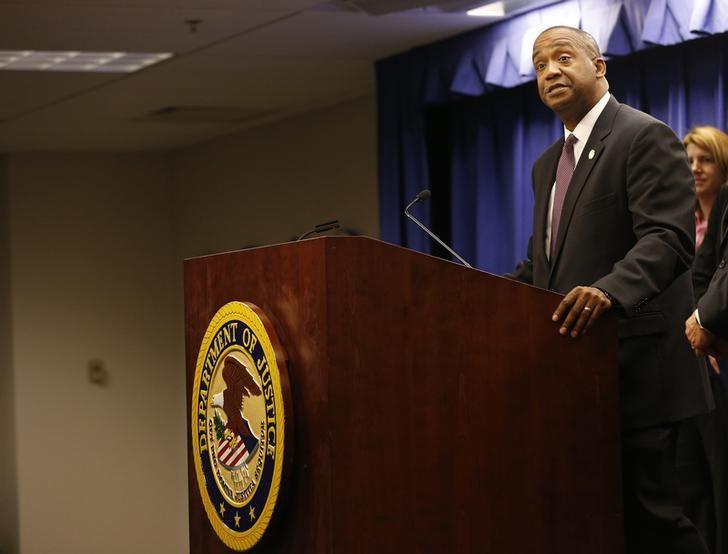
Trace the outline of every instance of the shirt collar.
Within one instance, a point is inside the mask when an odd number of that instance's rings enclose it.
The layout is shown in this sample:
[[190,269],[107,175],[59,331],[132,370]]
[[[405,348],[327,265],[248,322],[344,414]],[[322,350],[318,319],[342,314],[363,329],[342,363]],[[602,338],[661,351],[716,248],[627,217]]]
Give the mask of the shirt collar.
[[564,137],[566,138],[570,134],[575,135],[579,142],[584,145],[588,139],[599,117],[609,101],[610,95],[608,90],[601,98],[582,119],[577,125],[573,132],[567,130],[564,125]]

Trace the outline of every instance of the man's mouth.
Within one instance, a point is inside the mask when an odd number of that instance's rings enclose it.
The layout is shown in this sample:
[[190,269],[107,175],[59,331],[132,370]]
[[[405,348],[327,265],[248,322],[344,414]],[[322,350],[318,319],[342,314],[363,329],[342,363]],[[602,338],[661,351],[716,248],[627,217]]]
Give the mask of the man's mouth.
[[564,88],[566,88],[565,84],[558,83],[550,85],[546,90],[546,93],[549,94],[557,90]]

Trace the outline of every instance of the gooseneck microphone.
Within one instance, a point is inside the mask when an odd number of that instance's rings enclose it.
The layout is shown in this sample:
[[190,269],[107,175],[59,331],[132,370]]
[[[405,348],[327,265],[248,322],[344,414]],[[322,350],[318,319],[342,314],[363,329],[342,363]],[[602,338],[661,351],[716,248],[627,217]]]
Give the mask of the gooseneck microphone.
[[427,201],[431,196],[431,191],[428,189],[424,189],[416,195],[416,196],[406,207],[404,211],[405,215],[413,221],[424,231],[435,240],[465,266],[472,269],[472,266],[447,245],[423,224],[409,212],[410,208],[417,203]]

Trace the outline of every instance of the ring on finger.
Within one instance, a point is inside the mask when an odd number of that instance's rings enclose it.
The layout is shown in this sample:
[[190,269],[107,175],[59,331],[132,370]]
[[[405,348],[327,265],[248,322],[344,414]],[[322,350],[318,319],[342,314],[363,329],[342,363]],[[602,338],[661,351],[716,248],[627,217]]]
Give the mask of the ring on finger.
[[591,307],[587,306],[586,305],[583,309],[583,310],[588,312],[592,312],[594,310]]

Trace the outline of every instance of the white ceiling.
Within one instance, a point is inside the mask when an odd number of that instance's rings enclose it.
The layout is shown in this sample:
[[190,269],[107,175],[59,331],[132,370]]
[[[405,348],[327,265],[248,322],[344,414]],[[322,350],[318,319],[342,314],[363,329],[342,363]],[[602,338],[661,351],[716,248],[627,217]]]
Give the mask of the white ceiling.
[[[374,92],[374,62],[378,59],[487,24],[488,20],[469,17],[463,14],[418,10],[374,16],[358,11],[332,8],[328,2],[311,0],[0,0],[0,50],[53,50],[173,52],[174,58],[132,74],[101,74],[0,71],[0,151],[72,151],[121,152],[162,151],[197,143],[276,119],[284,118]],[[197,121],[150,120],[149,113],[168,107],[231,108],[248,113],[249,119],[197,116]],[[185,20],[201,20],[196,32],[191,32]]]

